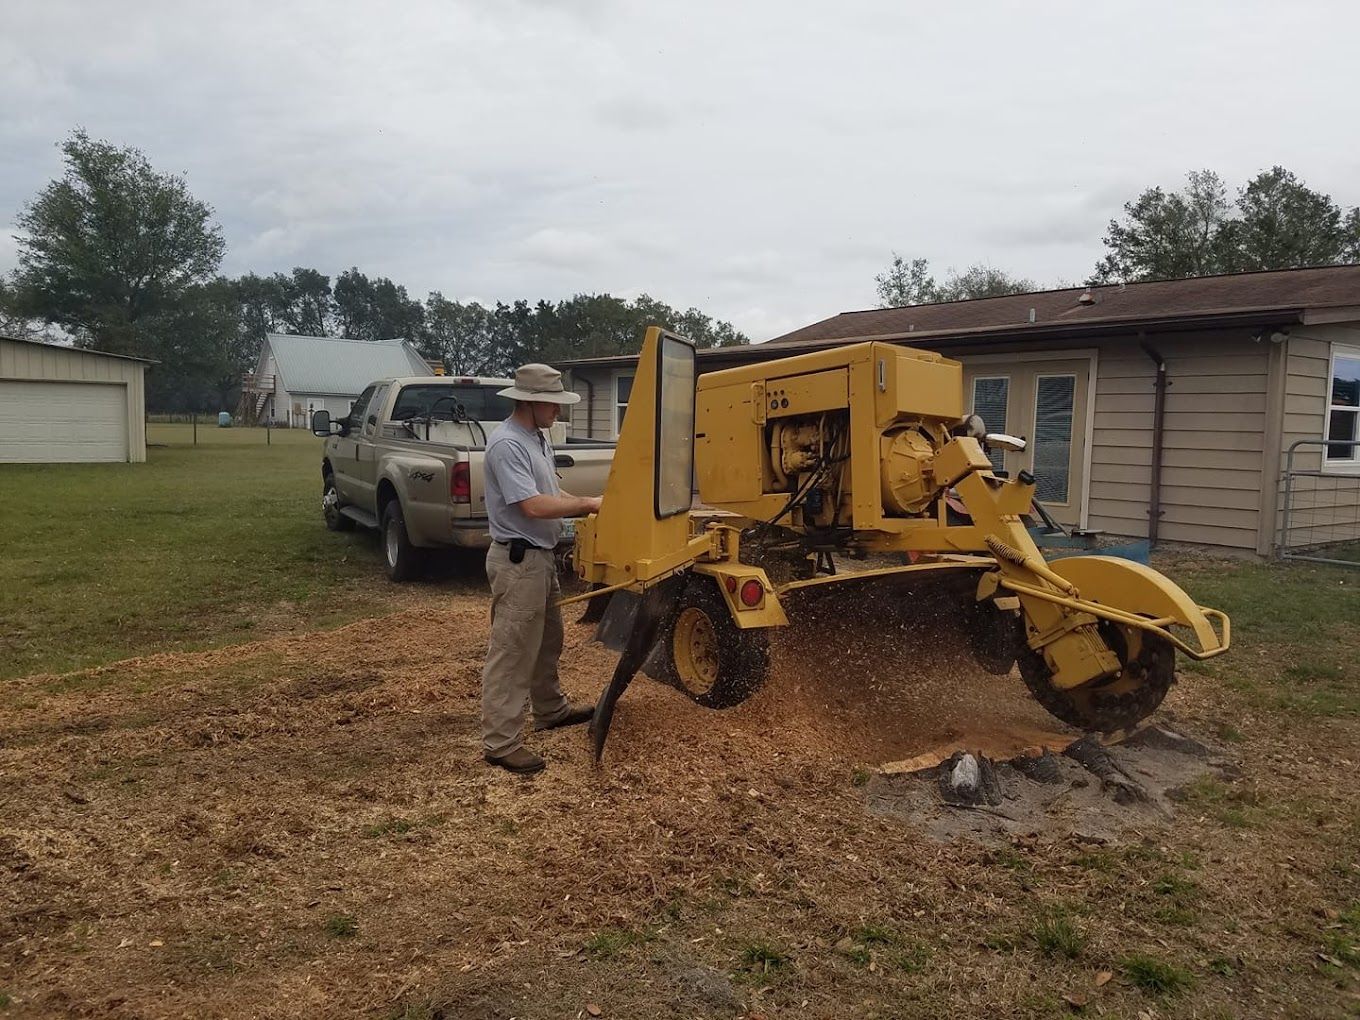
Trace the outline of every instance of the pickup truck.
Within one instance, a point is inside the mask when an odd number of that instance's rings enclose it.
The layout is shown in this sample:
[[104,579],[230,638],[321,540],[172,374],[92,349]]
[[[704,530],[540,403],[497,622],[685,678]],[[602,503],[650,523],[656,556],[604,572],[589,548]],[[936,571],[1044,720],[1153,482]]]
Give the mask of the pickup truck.
[[[378,380],[366,388],[352,405],[349,416],[333,421],[326,410],[314,412],[311,431],[325,439],[321,469],[323,484],[322,510],[328,529],[341,532],[359,525],[380,530],[389,577],[394,581],[407,581],[420,573],[424,550],[440,548],[487,548],[491,541],[486,517],[483,460],[488,434],[513,411],[513,402],[496,394],[513,383],[508,379],[428,376]],[[602,495],[613,457],[614,442],[571,439],[560,421],[545,432],[553,446],[562,489],[577,496]]]

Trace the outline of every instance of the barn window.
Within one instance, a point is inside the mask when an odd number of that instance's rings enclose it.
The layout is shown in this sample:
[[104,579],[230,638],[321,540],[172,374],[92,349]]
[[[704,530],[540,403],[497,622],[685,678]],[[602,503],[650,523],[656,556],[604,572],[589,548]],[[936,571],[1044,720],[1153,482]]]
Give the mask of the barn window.
[[1326,459],[1330,465],[1360,465],[1360,410],[1360,349],[1334,345],[1331,364],[1326,431],[1327,446]]

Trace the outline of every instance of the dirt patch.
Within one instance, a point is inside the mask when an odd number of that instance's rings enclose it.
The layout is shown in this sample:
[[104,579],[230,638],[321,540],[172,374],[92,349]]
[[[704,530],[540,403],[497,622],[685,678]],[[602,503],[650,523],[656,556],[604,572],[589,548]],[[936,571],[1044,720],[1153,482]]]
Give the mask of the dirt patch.
[[[1004,757],[1008,746],[1061,732],[1027,698],[1018,680],[944,668],[960,646],[881,626],[837,652],[818,629],[787,635],[768,686],[735,710],[715,714],[657,683],[639,680],[619,705],[603,768],[593,766],[582,729],[534,736],[551,767],[528,781],[490,770],[480,761],[477,727],[486,599],[428,591],[410,610],[323,633],[299,634],[196,654],[150,656],[63,677],[27,677],[0,688],[0,988],[16,1016],[579,1016],[592,1003],[612,1017],[1033,1015],[1135,950],[1171,955],[1202,974],[1195,1009],[1229,1013],[1256,986],[1265,1012],[1326,1015],[1344,987],[1311,975],[1329,911],[1344,911],[1353,879],[1334,870],[1353,842],[1358,793],[1322,749],[1356,743],[1343,724],[1264,736],[1244,747],[1244,773],[1200,794],[1172,827],[1152,817],[1127,847],[1088,871],[1089,847],[1070,837],[1013,844],[1002,862],[990,832],[940,843],[926,814],[878,812],[896,778],[873,779],[867,766],[954,744]],[[561,670],[571,696],[593,701],[616,659],[591,641],[590,628],[571,624]],[[1054,965],[1025,932],[1054,901],[1082,908],[1083,956]],[[1163,717],[1173,729],[1200,736],[1230,709],[1194,687],[1173,693]],[[1154,880],[1171,870],[1196,889],[1195,920],[1165,928]],[[1134,1016],[1145,994],[1121,976],[1100,991],[1110,1009]],[[909,677],[890,664],[902,646],[915,649]],[[1296,801],[1298,774],[1315,777],[1307,804]],[[1228,978],[1207,967],[1219,955],[1230,961]]]

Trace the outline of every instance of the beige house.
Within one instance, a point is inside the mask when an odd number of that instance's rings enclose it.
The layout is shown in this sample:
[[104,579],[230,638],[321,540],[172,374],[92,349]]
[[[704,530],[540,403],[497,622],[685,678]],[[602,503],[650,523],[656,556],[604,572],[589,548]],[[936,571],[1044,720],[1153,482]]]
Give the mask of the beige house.
[[[1075,529],[1115,536],[1204,544],[1267,556],[1279,543],[1295,547],[1360,536],[1360,446],[1350,445],[1360,425],[1360,266],[1342,266],[1040,292],[961,302],[843,313],[764,343],[699,352],[701,372],[868,339],[885,340],[934,350],[964,363],[968,405],[993,428],[1028,438],[1024,453],[996,453],[996,466],[1013,473],[1027,468],[1039,478],[1039,495],[1056,518]],[[570,386],[584,397],[573,410],[573,434],[613,439],[626,411],[635,359],[623,357],[565,363]],[[1289,448],[1301,440],[1293,459],[1296,477],[1287,535],[1282,533],[1282,483]]]
[[146,461],[145,412],[145,371],[152,362],[142,359],[28,340],[0,337],[0,463],[137,462]]

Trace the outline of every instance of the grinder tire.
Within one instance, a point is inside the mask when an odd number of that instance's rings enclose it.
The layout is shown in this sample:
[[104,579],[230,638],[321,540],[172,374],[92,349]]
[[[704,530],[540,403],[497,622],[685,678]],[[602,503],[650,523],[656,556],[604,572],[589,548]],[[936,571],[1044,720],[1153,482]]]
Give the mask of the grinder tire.
[[750,697],[765,682],[769,667],[768,635],[764,629],[740,629],[732,620],[731,612],[712,578],[697,574],[692,577],[682,594],[674,625],[664,639],[662,678],[703,706],[718,709],[735,706]]
[[1051,671],[1041,653],[1022,644],[1017,662],[1022,677],[1035,699],[1051,714],[1062,721],[1084,730],[1108,733],[1134,726],[1156,710],[1174,682],[1175,650],[1167,640],[1137,628],[1103,622],[1099,626],[1100,634],[1124,665],[1119,672],[1110,677],[1066,690],[1053,687]]

